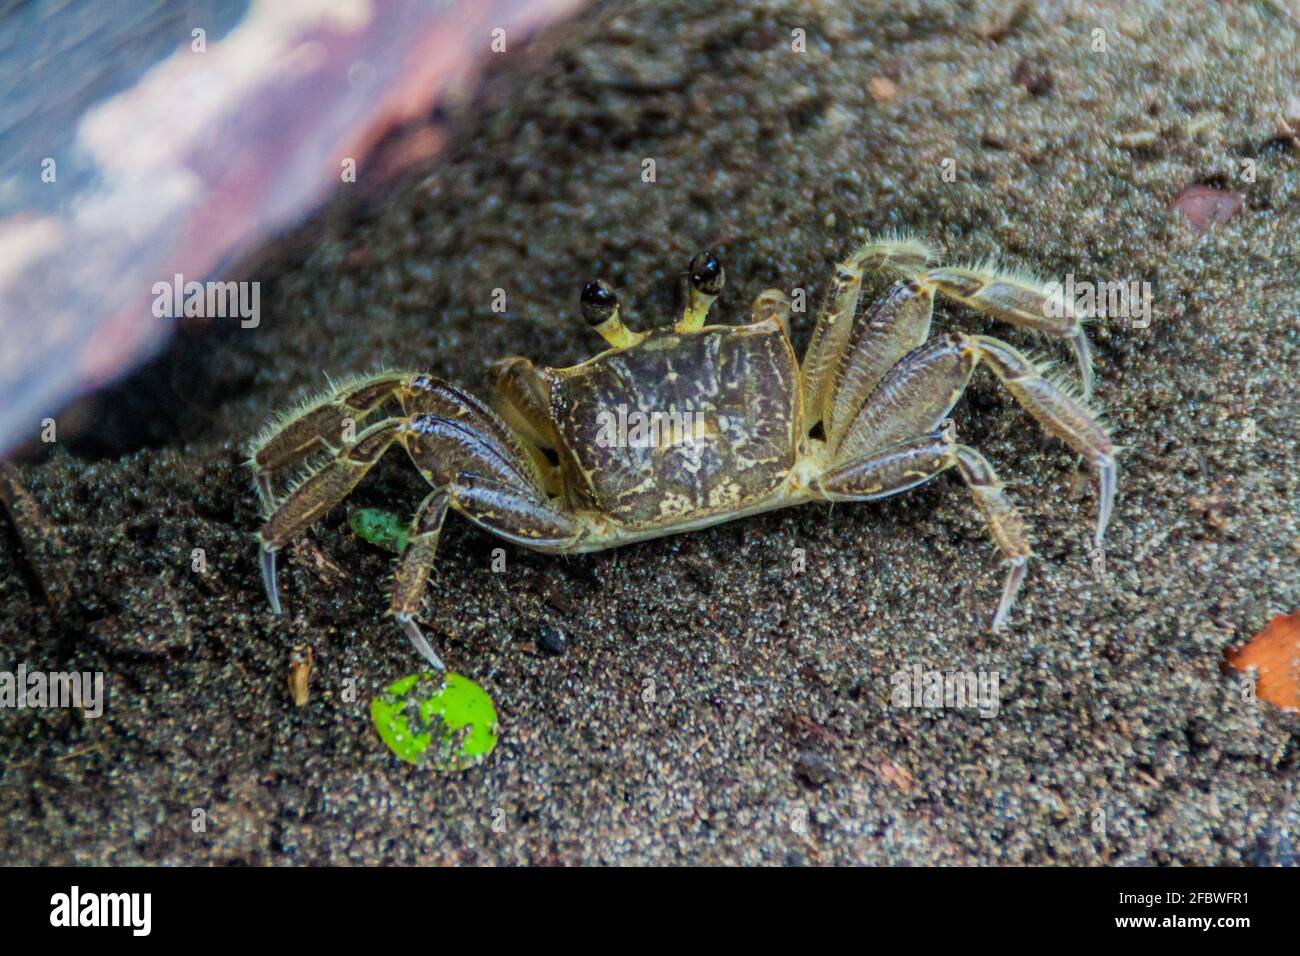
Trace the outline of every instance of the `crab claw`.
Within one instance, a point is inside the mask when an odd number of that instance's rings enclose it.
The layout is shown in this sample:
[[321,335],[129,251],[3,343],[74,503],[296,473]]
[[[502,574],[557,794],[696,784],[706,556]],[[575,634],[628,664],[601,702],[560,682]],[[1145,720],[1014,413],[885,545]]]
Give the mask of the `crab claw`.
[[396,614],[396,619],[403,632],[421,656],[438,670],[445,671],[446,667],[439,656],[423,634],[418,625],[410,615],[404,614]]
[[262,545],[260,552],[260,562],[262,575],[267,595],[273,614],[279,615],[283,613],[278,594],[276,567],[276,551]]

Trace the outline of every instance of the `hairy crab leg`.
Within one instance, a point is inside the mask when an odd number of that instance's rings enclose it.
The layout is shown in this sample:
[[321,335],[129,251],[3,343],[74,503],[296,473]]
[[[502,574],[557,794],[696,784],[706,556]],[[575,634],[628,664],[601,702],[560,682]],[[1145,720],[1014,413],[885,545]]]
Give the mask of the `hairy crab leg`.
[[1099,497],[1095,544],[1099,548],[1103,545],[1105,532],[1111,517],[1117,488],[1117,467],[1114,447],[1105,428],[1084,400],[1073,396],[1068,388],[1046,376],[1031,360],[1006,343],[993,337],[980,335],[972,338],[981,360],[985,362],[1022,407],[1028,411],[1048,431],[1061,439],[1087,462],[1098,475]]
[[[463,471],[447,486],[436,489],[425,499],[411,524],[409,543],[396,568],[390,609],[400,627],[422,656],[436,667],[444,669],[441,660],[425,638],[414,618],[433,566],[441,532],[449,506],[483,528],[508,539],[535,548],[561,551],[581,537],[582,525],[572,516],[547,500],[540,490],[514,482],[506,483]],[[420,455],[419,447],[413,449],[413,455]]]
[[950,468],[956,467],[985,520],[990,536],[1010,567],[992,626],[995,631],[1003,627],[1025,576],[1032,553],[1024,520],[1005,493],[1003,484],[983,455],[973,448],[948,442],[938,433],[912,439],[834,468],[822,476],[818,484],[825,499],[833,501],[869,501],[897,494],[924,483]]
[[1012,325],[1032,329],[1066,341],[1071,346],[1081,379],[1084,399],[1090,397],[1093,390],[1092,355],[1087,337],[1072,304],[1059,295],[1053,295],[1045,284],[1027,274],[1000,271],[994,268],[939,267],[917,275],[918,280],[931,284],[944,295],[989,316]]
[[265,512],[269,515],[277,507],[271,481],[275,475],[321,452],[336,450],[342,446],[348,420],[358,429],[368,415],[398,394],[408,373],[384,373],[352,379],[339,385],[326,394],[309,400],[278,416],[250,443],[248,465],[254,471],[256,487]]
[[906,355],[926,341],[931,325],[934,292],[909,278],[897,283],[867,309],[855,315],[845,349],[835,366],[833,378],[830,383],[823,428],[829,444],[836,447],[843,438],[856,416],[884,375]]
[[1117,481],[1114,450],[1106,431],[1084,401],[1071,395],[1068,386],[1045,377],[1042,370],[1005,342],[991,337],[951,333],[933,338],[904,358],[888,373],[861,410],[840,446],[832,449],[835,463],[853,459],[903,440],[908,435],[937,429],[963,394],[977,364],[985,361],[1021,407],[1084,458],[1098,475],[1099,497],[1096,543],[1100,548],[1112,511]]
[[343,449],[338,456],[315,471],[298,484],[268,517],[259,530],[260,564],[269,602],[274,613],[282,613],[278,593],[276,566],[276,553],[289,543],[350,493],[398,437],[398,432],[405,419],[391,417],[373,425],[358,435],[356,442]]
[[801,374],[806,424],[810,428],[823,421],[828,413],[837,365],[848,347],[864,274],[868,270],[894,269],[909,274],[922,270],[935,257],[931,249],[918,241],[900,238],[885,238],[866,242],[837,267],[832,286],[824,300],[803,360]]

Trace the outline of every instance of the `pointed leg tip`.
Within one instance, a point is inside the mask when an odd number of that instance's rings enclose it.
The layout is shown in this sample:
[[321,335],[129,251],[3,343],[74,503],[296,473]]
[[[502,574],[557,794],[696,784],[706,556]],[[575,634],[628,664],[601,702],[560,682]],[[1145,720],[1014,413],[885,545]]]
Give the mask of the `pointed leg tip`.
[[1099,486],[1098,518],[1095,542],[1098,549],[1103,547],[1105,534],[1111,518],[1117,489],[1117,467],[1113,458],[1108,455],[1101,457],[1097,463]]
[[1026,575],[1028,564],[1028,556],[1012,558],[1009,562],[1009,568],[1002,596],[993,620],[992,630],[996,633],[1005,629],[1008,618],[1018,593]]
[[1074,352],[1079,371],[1081,382],[1082,396],[1086,402],[1092,398],[1094,386],[1094,379],[1091,348],[1085,333],[1081,330],[1070,337],[1070,342]]
[[439,671],[446,671],[447,669],[440,657],[423,634],[419,626],[409,614],[397,614],[395,616],[400,628],[419,654],[429,663]]
[[281,615],[283,612],[278,593],[276,562],[276,551],[263,546],[260,551],[260,562],[263,579],[269,604],[273,615]]

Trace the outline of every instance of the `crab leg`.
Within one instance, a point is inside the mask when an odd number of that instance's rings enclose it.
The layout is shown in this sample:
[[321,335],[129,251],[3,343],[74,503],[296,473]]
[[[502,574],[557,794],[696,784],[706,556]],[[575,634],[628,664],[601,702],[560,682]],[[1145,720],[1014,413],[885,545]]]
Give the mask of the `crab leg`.
[[768,321],[772,321],[778,324],[788,340],[790,333],[790,317],[792,305],[790,298],[782,291],[777,289],[766,289],[753,299],[750,308],[750,322],[754,324]]
[[385,373],[351,380],[336,388],[328,395],[308,402],[293,411],[277,417],[250,445],[248,463],[254,472],[257,491],[267,514],[275,510],[275,500],[271,484],[272,476],[320,452],[341,447],[347,419],[359,424],[370,413],[397,395],[409,373]]
[[957,332],[932,338],[908,353],[889,370],[861,406],[852,420],[841,427],[839,441],[829,446],[836,462],[845,462],[893,445],[919,434],[926,434],[937,429],[959,399],[973,374],[977,353],[965,347],[966,337]]
[[[537,479],[531,463],[519,450],[504,443],[505,427],[484,407],[476,403],[458,407],[460,418],[450,418],[428,413],[387,418],[369,427],[334,457],[299,483],[264,523],[259,532],[263,571],[272,608],[279,614],[279,600],[275,589],[275,554],[348,495],[395,441],[402,443],[428,482],[440,488],[460,471],[470,469],[506,482],[535,488]],[[426,403],[432,403],[436,393],[426,392]],[[449,396],[436,395],[439,403]]]
[[894,268],[911,273],[922,269],[935,257],[930,249],[917,241],[898,239],[867,242],[837,267],[832,287],[824,300],[802,364],[803,406],[809,428],[824,420],[828,413],[837,367],[850,342],[864,271]]
[[915,275],[918,281],[931,285],[946,296],[994,318],[1012,325],[1032,329],[1067,341],[1072,348],[1081,378],[1084,398],[1090,397],[1093,389],[1092,358],[1088,339],[1071,303],[1059,297],[1053,297],[1042,283],[1028,275],[985,268],[941,267]]
[[854,418],[886,373],[909,352],[925,342],[930,331],[933,301],[933,291],[910,279],[900,281],[866,310],[852,317],[850,333],[828,384],[823,429],[829,443],[834,447],[842,441]]
[[429,576],[448,507],[449,497],[446,489],[436,489],[423,501],[411,524],[409,541],[395,569],[391,605],[391,611],[403,631],[419,654],[440,670],[445,670],[445,666],[416,623],[414,616]]
[[435,490],[423,502],[411,525],[410,540],[395,571],[391,611],[403,631],[421,655],[438,669],[446,669],[414,619],[434,561],[441,531],[449,505],[479,526],[509,540],[542,550],[562,550],[581,536],[581,526],[575,518],[552,504],[536,488],[498,481],[462,471],[450,485]]
[[1014,398],[1049,431],[1063,440],[1095,469],[1099,480],[1099,502],[1096,541],[1100,547],[1111,514],[1116,487],[1116,467],[1110,438],[1084,402],[1071,396],[1066,389],[1044,377],[1040,369],[1010,345],[992,337],[955,333],[933,338],[904,358],[888,373],[866,402],[838,447],[832,447],[833,464],[840,465],[896,443],[911,435],[930,431],[938,427],[962,395],[978,362],[985,361]]
[[275,554],[349,494],[397,438],[405,418],[390,418],[372,425],[359,435],[356,441],[297,485],[270,515],[259,530],[260,561],[269,602],[275,614],[282,613],[277,590]]
[[406,413],[415,417],[418,413],[458,422],[480,433],[510,456],[522,457],[523,449],[515,434],[485,403],[459,387],[430,375],[421,373],[411,376],[399,398]]
[[466,472],[458,475],[451,489],[451,506],[475,524],[507,540],[539,551],[560,552],[569,550],[584,535],[584,524],[578,517],[550,501],[538,490],[514,483],[506,483],[478,474]]
[[995,631],[1002,627],[1023,581],[1032,552],[1023,518],[1005,494],[1003,484],[983,455],[973,448],[948,442],[938,433],[911,439],[865,457],[839,466],[823,475],[820,482],[821,492],[830,501],[864,501],[878,499],[902,492],[928,481],[949,468],[956,467],[985,520],[990,536],[1010,565],[1002,596],[992,624]]
[[[551,466],[542,449],[558,448],[559,440],[550,416],[548,386],[531,361],[522,357],[512,357],[494,363],[488,371],[493,390],[491,400],[493,410],[515,432],[526,439],[525,450],[531,455],[539,474],[545,476],[551,472]],[[558,482],[552,482],[549,489],[558,493],[560,489]]]
[[999,339],[983,335],[973,337],[973,346],[1021,407],[1027,410],[1048,431],[1061,439],[1097,472],[1099,486],[1098,514],[1095,542],[1100,549],[1112,512],[1117,486],[1117,469],[1113,447],[1108,434],[1086,402],[1072,396],[1069,391],[1047,377],[1023,354]]

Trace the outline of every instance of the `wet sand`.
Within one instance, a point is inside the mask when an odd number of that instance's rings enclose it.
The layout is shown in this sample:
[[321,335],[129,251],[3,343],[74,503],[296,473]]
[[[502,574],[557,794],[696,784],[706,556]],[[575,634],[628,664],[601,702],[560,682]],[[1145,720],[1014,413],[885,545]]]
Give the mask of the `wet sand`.
[[[1299,717],[1244,699],[1221,654],[1300,604],[1298,149],[1275,136],[1278,116],[1300,120],[1298,30],[1279,4],[1036,4],[1026,19],[923,2],[846,15],[814,5],[653,3],[600,6],[496,68],[477,101],[454,114],[459,130],[448,161],[361,215],[340,202],[301,232],[299,253],[262,272],[262,325],[184,340],[117,395],[101,430],[18,470],[74,555],[80,610],[63,630],[42,602],[11,526],[0,521],[0,668],[105,671],[111,698],[98,721],[65,711],[0,712],[0,860],[29,863],[695,863],[1296,864]],[[267,613],[251,538],[259,520],[239,448],[274,410],[340,376],[385,366],[418,367],[482,390],[485,363],[509,353],[569,365],[600,347],[576,316],[577,290],[597,273],[619,286],[633,327],[666,324],[681,310],[676,278],[693,252],[716,248],[729,278],[717,315],[734,321],[762,288],[808,289],[812,304],[793,326],[801,350],[834,264],[865,232],[909,228],[960,260],[996,255],[1049,276],[1151,283],[1151,326],[1094,322],[1098,402],[1126,450],[1103,573],[1088,555],[1096,502],[1092,479],[982,372],[956,413],[960,437],[990,457],[1026,515],[1038,555],[1008,630],[989,632],[1003,572],[963,486],[950,475],[882,504],[800,508],[611,552],[558,559],[507,546],[507,571],[491,572],[493,539],[451,518],[422,617],[452,668],[486,687],[503,719],[501,744],[486,765],[449,778],[398,763],[369,723],[368,698],[418,663],[385,614],[392,556],[352,537],[340,507],[309,535],[334,572],[304,553],[283,563],[284,618]],[[998,673],[998,713],[891,706],[892,675],[915,668]],[[1241,192],[1241,214],[1202,235],[1169,207],[1183,188],[1200,181]],[[352,504],[412,511],[426,491],[395,454],[359,490]],[[996,333],[1021,346],[1055,347],[945,304],[935,327]],[[295,644],[314,650],[311,703],[297,709],[284,686]],[[567,635],[562,655],[541,650],[543,625]],[[1092,52],[1093,29],[1104,29],[1108,53]],[[207,572],[192,572],[192,549],[203,548]],[[507,312],[493,313],[493,289],[505,289]],[[118,432],[137,448],[106,453]]]

